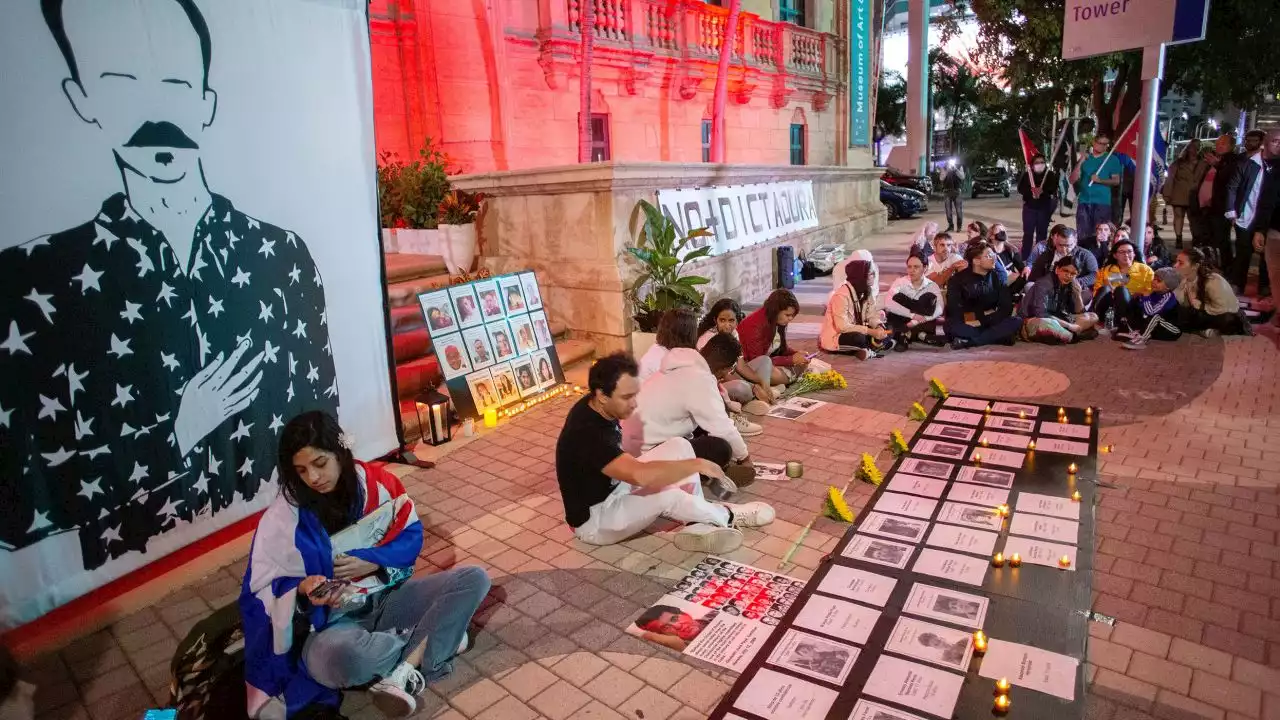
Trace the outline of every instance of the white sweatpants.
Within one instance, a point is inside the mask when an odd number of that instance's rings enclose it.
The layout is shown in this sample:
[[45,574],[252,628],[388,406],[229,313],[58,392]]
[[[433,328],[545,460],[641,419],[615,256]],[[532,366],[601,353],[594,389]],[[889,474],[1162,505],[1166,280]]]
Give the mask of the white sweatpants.
[[[683,523],[705,523],[727,527],[730,514],[725,507],[708,502],[704,497],[699,476],[695,474],[681,482],[656,492],[648,492],[621,481],[607,499],[591,507],[589,520],[575,530],[576,537],[583,542],[594,545],[609,545],[621,542],[639,533],[661,516]],[[686,438],[672,438],[638,457],[642,461],[659,461],[690,460],[695,458],[694,450]]]

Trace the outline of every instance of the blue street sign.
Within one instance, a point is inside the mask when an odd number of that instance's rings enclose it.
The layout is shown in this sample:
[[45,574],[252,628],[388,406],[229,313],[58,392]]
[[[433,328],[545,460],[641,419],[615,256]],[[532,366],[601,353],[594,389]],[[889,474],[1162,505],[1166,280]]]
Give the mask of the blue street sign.
[[1206,33],[1209,5],[1209,0],[1177,0],[1174,18],[1172,37],[1168,44],[1175,44],[1198,41],[1204,39]]

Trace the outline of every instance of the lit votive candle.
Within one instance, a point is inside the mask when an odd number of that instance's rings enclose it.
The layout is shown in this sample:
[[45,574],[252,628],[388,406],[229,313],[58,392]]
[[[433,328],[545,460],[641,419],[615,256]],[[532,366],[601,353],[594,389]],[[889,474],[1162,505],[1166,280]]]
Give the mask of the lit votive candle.
[[1026,419],[1026,415],[1025,411],[1020,411],[1019,414],[1019,418],[1022,419]]
[[1005,564],[1005,559],[1003,553],[998,552],[993,555],[992,560],[992,565],[996,567],[1001,567]]
[[1082,498],[1081,493],[1077,490],[1072,493],[1071,497],[1072,501],[1076,502],[1080,502]]
[[1068,468],[1069,474],[1073,475],[1077,473],[1078,468],[1075,463],[1071,463]]
[[787,477],[795,479],[796,478],[802,478],[804,470],[802,463],[798,461],[789,461],[786,465],[786,473]]
[[1058,415],[1065,415],[1066,411],[1064,407],[1059,407],[1058,410]]
[[1068,568],[1071,564],[1071,560],[1069,556],[1064,554],[1059,559],[1058,563],[1060,567],[1064,568]]
[[493,407],[484,411],[483,416],[483,423],[485,428],[494,428],[497,424],[497,411]]
[[997,513],[1002,517],[1006,517],[1009,515],[1010,509],[1008,504],[1000,504],[996,509]]
[[1032,440],[1028,442],[1027,449],[1031,451],[1034,451],[1036,447],[1034,440]]
[[998,713],[1002,714],[1007,713],[1011,705],[1011,702],[1007,694],[1001,694],[995,697],[994,710]]
[[986,651],[987,647],[987,637],[983,631],[979,630],[974,633],[973,640],[975,652],[982,653]]
[[1022,561],[1019,553],[1013,553],[1009,558],[1009,565],[1012,567],[1020,567]]
[[1092,416],[1093,412],[1093,411],[1092,407],[1086,407],[1085,412],[1086,412],[1086,416]]
[[973,456],[973,462],[976,464],[980,464],[982,459],[981,453],[975,452]]
[[984,437],[980,439],[980,445],[983,447],[988,447],[989,445],[988,439]]
[[997,694],[1005,695],[1011,690],[1011,684],[1008,678],[1003,677],[997,680],[995,687]]

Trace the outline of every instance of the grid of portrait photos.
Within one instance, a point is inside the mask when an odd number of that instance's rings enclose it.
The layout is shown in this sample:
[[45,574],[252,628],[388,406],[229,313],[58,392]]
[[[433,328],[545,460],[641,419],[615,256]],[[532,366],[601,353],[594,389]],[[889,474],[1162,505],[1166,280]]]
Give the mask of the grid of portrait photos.
[[[1027,457],[1034,450],[1042,467],[1053,463],[1055,479],[1071,460],[1096,456],[1090,426],[1064,418],[1041,420],[1041,406],[952,395],[937,405],[848,531],[825,571],[795,597],[794,608],[744,672],[744,678],[710,717],[743,720],[745,715],[766,720],[823,720],[837,715],[855,720],[917,720],[972,716],[961,704],[961,691],[975,659],[975,630],[1007,632],[1007,623],[988,623],[989,615],[1009,613],[1004,594],[990,589],[986,579],[999,571],[1005,584],[1076,570],[1087,520],[1066,484],[1042,485]],[[1068,655],[1041,648],[1031,634],[990,638],[976,670],[984,678],[1008,677],[1015,686],[1074,703],[1069,714],[1030,713],[1035,717],[1078,717],[1084,644]],[[687,600],[694,606],[660,618],[649,614],[648,631],[695,633],[701,643],[716,619],[699,620],[700,607],[720,609],[718,589],[707,604],[700,595],[679,596],[702,587],[688,579],[661,602]],[[719,643],[725,657],[753,652],[749,633]],[[995,552],[1020,555],[1019,570],[993,570]],[[834,710],[838,699],[854,704],[852,713]],[[1027,694],[1018,699],[1026,711]]]
[[519,273],[493,277],[420,294],[419,300],[441,370],[459,412],[465,414],[465,403],[460,403],[460,392],[469,395],[476,416],[491,408],[500,408],[545,391],[563,381],[551,330],[536,277],[532,270]]

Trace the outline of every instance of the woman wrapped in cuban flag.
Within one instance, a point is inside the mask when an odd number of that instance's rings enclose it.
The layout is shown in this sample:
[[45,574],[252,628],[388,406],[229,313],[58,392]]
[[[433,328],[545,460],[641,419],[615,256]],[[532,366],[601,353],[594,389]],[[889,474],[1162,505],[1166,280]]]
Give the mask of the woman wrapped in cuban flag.
[[478,567],[463,567],[411,578],[423,540],[423,527],[401,482],[384,468],[354,460],[351,442],[332,415],[312,411],[292,419],[281,432],[278,456],[280,492],[258,523],[239,601],[245,635],[245,667],[248,713],[253,718],[290,718],[309,708],[338,705],[340,689],[368,685],[376,706],[391,718],[411,715],[426,684],[452,672],[452,658],[468,648],[467,627],[491,585],[486,572]]

